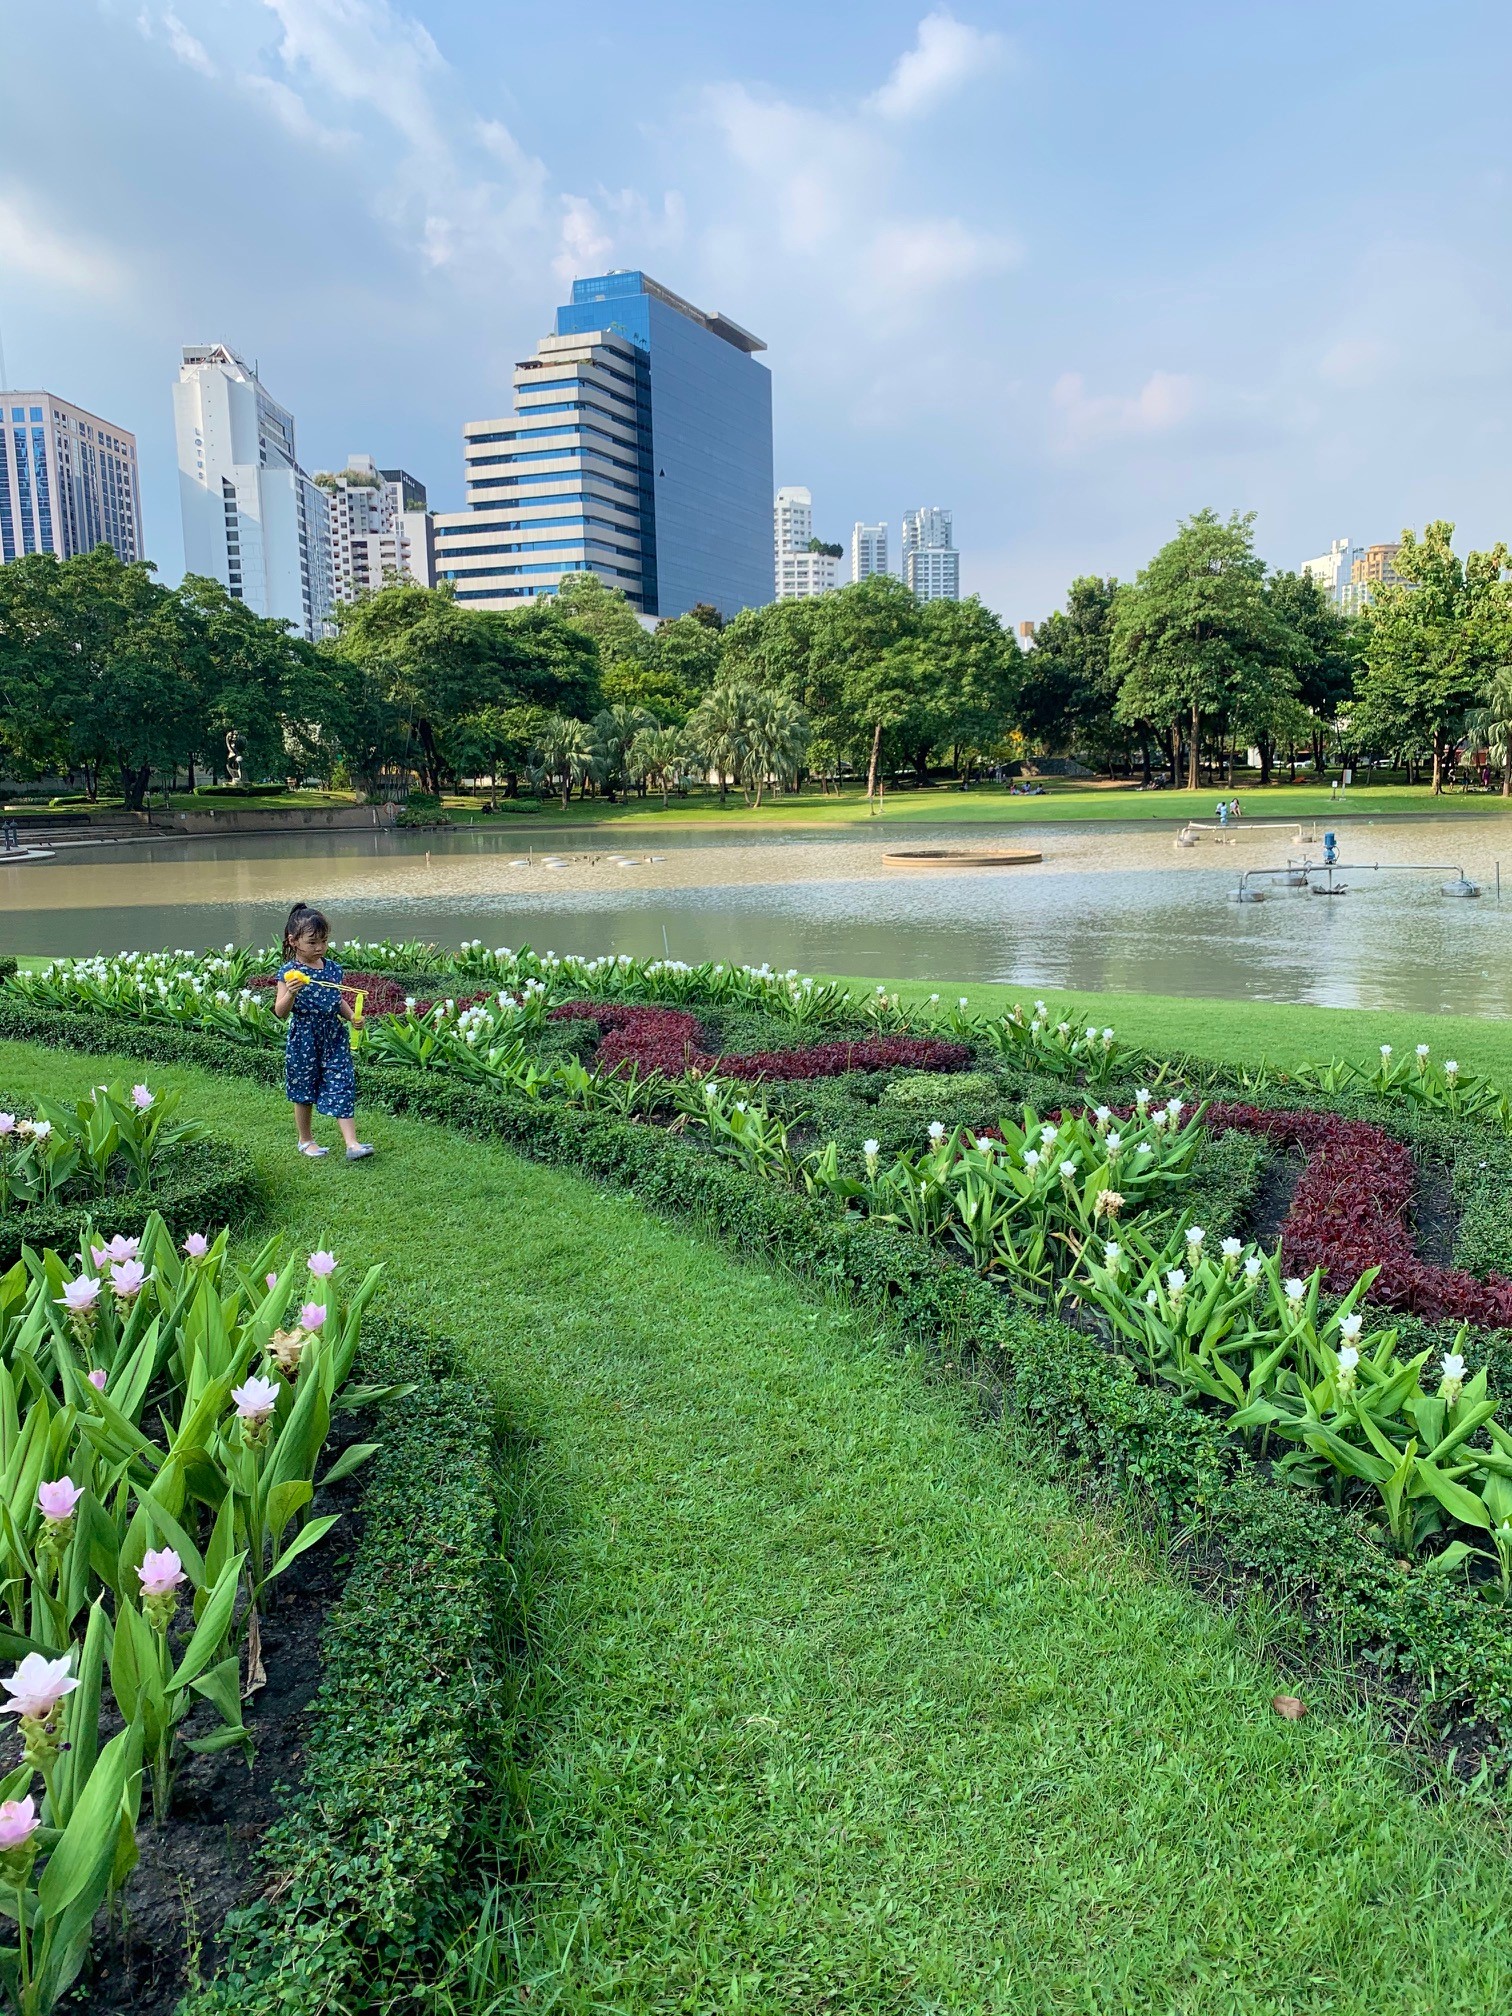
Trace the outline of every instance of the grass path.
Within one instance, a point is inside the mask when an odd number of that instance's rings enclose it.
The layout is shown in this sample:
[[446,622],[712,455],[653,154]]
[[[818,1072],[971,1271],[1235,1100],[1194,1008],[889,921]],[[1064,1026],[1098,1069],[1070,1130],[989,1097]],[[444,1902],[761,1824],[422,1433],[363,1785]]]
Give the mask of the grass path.
[[[1001,1439],[972,1425],[961,1400],[788,1281],[645,1215],[634,1202],[421,1125],[372,1116],[381,1158],[359,1168],[296,1161],[282,1098],[202,1072],[153,1070],[266,1162],[280,1216],[296,1239],[330,1241],[350,1265],[383,1257],[397,1298],[465,1341],[537,1448],[535,1484],[552,1570],[529,1797],[536,1879],[519,1923],[525,1981],[487,2007],[657,2016],[731,2009],[771,2016],[1152,2011],[1478,2015],[1512,2001],[1512,1865],[1489,1817],[1417,1799],[1363,1716],[1320,1697],[1305,1723],[1281,1723],[1268,1704],[1281,1679],[1219,1616],[1169,1581],[1108,1525],[1017,1470]],[[0,1044],[0,1088],[17,1098],[82,1089],[103,1075],[101,1061]]]

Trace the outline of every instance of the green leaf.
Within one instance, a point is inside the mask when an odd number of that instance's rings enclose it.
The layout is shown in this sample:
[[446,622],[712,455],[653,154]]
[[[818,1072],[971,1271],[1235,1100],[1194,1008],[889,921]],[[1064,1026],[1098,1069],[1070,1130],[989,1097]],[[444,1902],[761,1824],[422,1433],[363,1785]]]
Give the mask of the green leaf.
[[324,1515],[310,1521],[299,1533],[277,1560],[266,1579],[271,1580],[285,1570],[297,1557],[319,1541],[337,1522],[340,1515]]
[[1440,1504],[1462,1523],[1483,1530],[1490,1530],[1491,1519],[1481,1498],[1444,1474],[1428,1459],[1420,1457],[1417,1462],[1417,1474]]
[[224,1645],[231,1626],[237,1588],[237,1581],[245,1555],[239,1554],[226,1563],[206,1602],[204,1609],[181,1659],[168,1681],[168,1692],[176,1693],[196,1680]]
[[349,1445],[342,1453],[320,1481],[320,1488],[324,1489],[351,1475],[375,1454],[381,1445],[374,1443]]

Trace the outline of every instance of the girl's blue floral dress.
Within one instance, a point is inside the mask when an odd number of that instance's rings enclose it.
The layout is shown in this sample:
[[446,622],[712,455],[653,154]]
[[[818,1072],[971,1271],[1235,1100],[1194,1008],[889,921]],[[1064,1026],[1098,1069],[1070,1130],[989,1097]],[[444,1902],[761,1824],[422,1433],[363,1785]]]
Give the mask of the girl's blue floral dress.
[[295,970],[309,975],[312,983],[296,991],[289,1020],[286,1059],[286,1096],[293,1102],[315,1105],[320,1113],[331,1118],[352,1118],[355,1110],[355,1078],[348,1026],[340,1017],[342,968],[328,956],[320,970],[292,958],[280,963],[279,974]]

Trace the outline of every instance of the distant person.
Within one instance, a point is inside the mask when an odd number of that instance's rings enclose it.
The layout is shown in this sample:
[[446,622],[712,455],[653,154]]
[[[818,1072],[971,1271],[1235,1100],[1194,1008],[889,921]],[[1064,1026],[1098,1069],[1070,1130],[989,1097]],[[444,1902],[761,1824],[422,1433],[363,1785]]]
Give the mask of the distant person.
[[361,1025],[361,996],[354,1005],[346,999],[341,966],[327,956],[329,927],[324,915],[309,905],[296,902],[286,924],[273,1013],[290,1023],[286,1059],[286,1095],[295,1108],[298,1153],[311,1158],[324,1158],[330,1151],[312,1138],[313,1111],[337,1120],[349,1162],[369,1158],[375,1150],[359,1141],[355,1124],[355,1078],[348,1024]]
[[1220,828],[1226,828],[1228,821],[1228,806],[1227,801],[1219,800],[1215,808],[1216,815]]
[[1242,809],[1239,800],[1235,797],[1229,801],[1229,809],[1230,815],[1236,822],[1242,817]]

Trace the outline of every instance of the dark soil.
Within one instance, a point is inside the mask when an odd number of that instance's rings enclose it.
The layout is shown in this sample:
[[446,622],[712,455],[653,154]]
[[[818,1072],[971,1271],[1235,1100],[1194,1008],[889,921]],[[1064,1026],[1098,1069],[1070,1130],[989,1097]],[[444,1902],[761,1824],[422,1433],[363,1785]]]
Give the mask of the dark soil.
[[1278,1241],[1285,1221],[1290,1211],[1295,1191],[1306,1167],[1305,1157],[1299,1152],[1281,1153],[1273,1151],[1267,1155],[1248,1215],[1247,1236],[1267,1251],[1273,1249]]
[[[170,1821],[161,1829],[149,1825],[150,1795],[144,1783],[139,1863],[125,1887],[123,1906],[111,1928],[98,1920],[92,1955],[68,2005],[96,2016],[169,2016],[193,1979],[212,1977],[218,1963],[220,1933],[227,1913],[252,1903],[266,1880],[256,1861],[257,1845],[298,1782],[309,1707],[320,1680],[320,1643],[326,1615],[345,1584],[359,1530],[362,1472],[316,1497],[316,1510],[342,1512],[341,1524],[278,1578],[276,1603],[263,1624],[262,1655],[268,1682],[243,1709],[255,1745],[251,1768],[240,1748],[205,1756],[182,1750]],[[323,1461],[327,1468],[342,1444],[358,1437],[349,1417],[340,1417]],[[202,1705],[191,1718],[187,1733],[198,1736],[219,1725],[213,1710]]]
[[1413,1213],[1416,1234],[1415,1249],[1418,1259],[1447,1269],[1455,1265],[1455,1250],[1459,1234],[1461,1211],[1454,1197],[1452,1171],[1445,1165],[1418,1157]]

